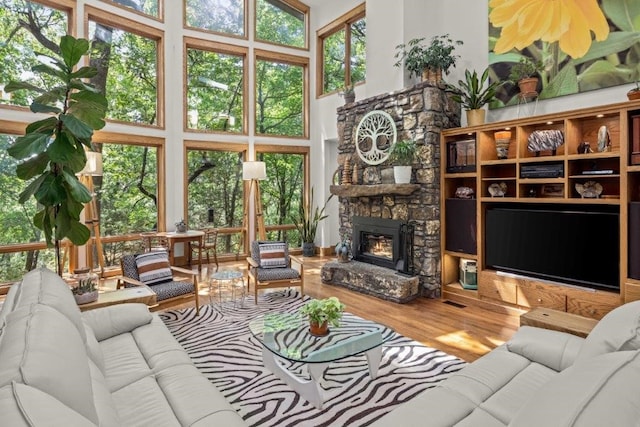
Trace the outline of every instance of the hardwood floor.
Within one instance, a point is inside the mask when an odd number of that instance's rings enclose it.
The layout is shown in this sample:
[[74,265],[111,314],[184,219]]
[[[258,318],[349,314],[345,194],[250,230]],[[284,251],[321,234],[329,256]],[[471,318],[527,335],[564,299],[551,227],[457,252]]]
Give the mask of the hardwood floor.
[[[324,298],[330,296],[336,296],[347,306],[346,310],[361,317],[379,322],[404,335],[431,347],[439,349],[469,362],[473,361],[509,339],[519,326],[519,317],[515,315],[497,313],[472,306],[460,307],[448,304],[439,299],[429,299],[420,297],[408,304],[398,304],[348,290],[338,286],[322,284],[320,280],[320,268],[330,257],[305,258],[305,294],[315,298]],[[207,270],[206,265],[200,274],[201,304],[208,303],[206,282]],[[220,268],[246,268],[245,263],[236,262],[220,264]],[[174,306],[161,306],[161,310],[194,306],[192,301]]]

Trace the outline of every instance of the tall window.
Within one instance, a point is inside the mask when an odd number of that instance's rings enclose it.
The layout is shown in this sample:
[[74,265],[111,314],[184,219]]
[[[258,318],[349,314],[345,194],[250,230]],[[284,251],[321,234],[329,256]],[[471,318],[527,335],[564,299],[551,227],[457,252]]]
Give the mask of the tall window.
[[[234,151],[237,147],[223,145],[218,149],[209,149],[210,143],[198,143],[192,142],[187,145],[187,195],[188,199],[187,218],[188,223],[191,228],[199,228],[214,227],[222,229],[227,228],[241,228],[243,220],[243,203],[244,199],[242,175],[242,163],[244,156],[244,151]],[[237,253],[241,252],[242,232],[235,233],[221,233],[218,239],[218,252],[223,253]]]
[[185,22],[186,26],[204,30],[236,36],[245,37],[246,29],[245,16],[246,0],[183,0],[185,3]]
[[[158,4],[163,0],[101,0],[109,3],[113,3],[133,10],[156,18],[161,18],[161,10],[160,8],[161,4]],[[168,0],[173,1],[175,0]]]
[[365,4],[350,11],[318,31],[318,61],[322,70],[317,74],[323,77],[317,81],[317,94],[323,94],[333,92],[341,89],[346,86],[365,81],[366,77],[366,29]]
[[307,47],[307,19],[309,7],[295,0],[256,0],[256,39],[268,42],[301,48]]
[[162,50],[160,31],[119,18],[118,24],[124,23],[124,28],[116,27],[106,14],[98,14],[94,12],[90,15],[88,25],[88,37],[92,44],[91,65],[97,68],[99,72],[91,81],[99,89],[104,90],[109,106],[106,117],[113,120],[150,125],[163,125],[159,106],[158,88],[162,86],[158,76],[159,54]]
[[202,48],[191,47],[191,43],[197,43],[189,38],[186,45],[187,118],[186,122],[189,129],[209,130],[238,133],[243,133],[246,120],[245,115],[245,92],[246,80],[245,75],[246,49],[217,43],[198,43]]
[[275,55],[260,51],[256,60],[256,133],[264,135],[275,135],[295,137],[307,137],[307,97],[305,80],[307,79],[307,59],[288,55]]
[[[8,94],[4,92],[4,86],[7,82],[35,78],[31,71],[31,67],[39,63],[35,53],[57,52],[60,38],[68,32],[69,20],[68,12],[31,1],[23,0],[0,0],[0,104],[22,106],[30,106],[32,94],[27,91],[20,91]],[[33,81],[37,85],[47,87],[50,80],[45,74],[40,81]]]
[[273,226],[289,225],[289,227],[280,227],[267,233],[269,239],[282,240],[287,241],[290,246],[297,247],[301,246],[300,236],[295,228],[294,223],[304,196],[305,183],[308,179],[307,163],[308,149],[304,148],[294,149],[288,152],[283,148],[274,152],[257,152],[257,159],[266,163],[267,179],[260,182],[260,187],[266,228]]

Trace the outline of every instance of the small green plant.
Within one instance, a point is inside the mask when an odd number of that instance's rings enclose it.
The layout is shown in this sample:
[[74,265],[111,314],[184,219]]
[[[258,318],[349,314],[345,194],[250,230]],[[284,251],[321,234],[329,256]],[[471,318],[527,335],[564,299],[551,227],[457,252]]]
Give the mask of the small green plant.
[[400,68],[404,64],[405,68],[410,72],[410,77],[421,75],[424,69],[436,70],[440,69],[443,73],[448,74],[450,68],[455,65],[460,56],[453,54],[455,47],[464,44],[459,40],[455,41],[450,38],[449,34],[433,36],[429,45],[424,44],[425,38],[416,38],[411,40],[405,44],[400,44],[396,46],[397,52],[394,57],[399,60],[394,65]]
[[96,281],[92,278],[86,278],[84,279],[80,279],[77,287],[72,288],[72,293],[78,295],[86,293],[93,292],[97,290]]
[[395,143],[389,156],[389,161],[394,164],[400,166],[411,166],[414,160],[417,147],[413,140],[400,140]]
[[345,305],[340,302],[338,298],[334,297],[330,297],[325,299],[315,299],[310,301],[300,309],[300,313],[308,317],[311,323],[321,325],[326,321],[329,326],[338,327],[344,311]]
[[314,202],[314,190],[312,186],[310,193],[309,204],[301,204],[297,217],[292,218],[294,224],[300,235],[303,243],[314,243],[319,222],[328,217],[325,213],[326,207],[326,203],[334,196],[330,194],[322,208],[316,206],[313,210]]
[[458,86],[448,85],[448,88],[454,93],[451,98],[462,105],[465,109],[470,110],[479,109],[495,99],[496,91],[502,82],[495,82],[488,84],[489,70],[490,69],[486,68],[479,79],[476,71],[471,72],[467,69],[465,72],[465,80],[458,80]]
[[533,60],[527,57],[521,57],[518,63],[515,63],[511,68],[510,73],[508,78],[510,82],[515,83],[523,79],[531,77],[540,72],[544,69],[543,64],[541,60]]

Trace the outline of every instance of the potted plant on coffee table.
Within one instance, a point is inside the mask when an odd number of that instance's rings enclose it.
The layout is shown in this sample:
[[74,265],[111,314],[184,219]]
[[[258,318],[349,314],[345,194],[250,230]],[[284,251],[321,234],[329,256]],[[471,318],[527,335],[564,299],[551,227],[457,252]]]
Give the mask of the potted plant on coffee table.
[[345,305],[339,301],[338,297],[331,297],[324,299],[313,299],[300,309],[301,314],[308,317],[310,324],[310,334],[318,336],[323,336],[329,333],[329,326],[338,327],[344,311]]
[[448,85],[448,88],[453,92],[452,99],[460,104],[466,110],[468,126],[473,126],[485,123],[485,117],[486,111],[482,108],[487,104],[496,99],[496,91],[502,82],[496,82],[488,83],[489,69],[486,68],[479,79],[476,70],[470,71],[465,69],[465,80],[458,80],[458,86]]
[[410,72],[410,77],[416,76],[422,76],[422,79],[430,82],[437,83],[442,80],[442,73],[448,74],[450,68],[455,65],[459,56],[453,54],[456,46],[464,44],[460,40],[454,41],[450,38],[449,34],[433,36],[429,44],[424,43],[425,38],[415,38],[404,44],[396,45],[397,52],[395,56],[398,60],[394,65],[398,67],[402,66],[404,61],[404,67]]
[[410,183],[411,177],[412,165],[415,158],[416,148],[415,142],[409,139],[397,141],[393,146],[388,160],[394,165],[394,179],[397,184]]

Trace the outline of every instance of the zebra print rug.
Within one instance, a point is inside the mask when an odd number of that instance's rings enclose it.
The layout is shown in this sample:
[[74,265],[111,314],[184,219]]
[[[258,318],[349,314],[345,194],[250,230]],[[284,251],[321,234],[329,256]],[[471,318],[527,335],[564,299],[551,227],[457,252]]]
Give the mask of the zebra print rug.
[[[252,336],[248,328],[249,321],[259,315],[270,312],[296,312],[309,298],[301,299],[295,290],[265,293],[256,306],[252,297],[246,297],[242,305],[237,301],[212,306],[207,304],[200,308],[200,316],[196,316],[194,308],[161,312],[161,318],[188,353],[197,367],[222,393],[250,426],[366,426],[404,402],[436,384],[465,365],[464,361],[438,350],[426,347],[389,329],[384,330],[386,340],[377,378],[371,381],[368,371],[366,357],[362,355],[344,359],[330,365],[326,371],[322,383],[325,401],[323,410],[318,410],[263,367],[260,343]],[[289,368],[299,375],[308,378],[305,367],[293,363]]]

